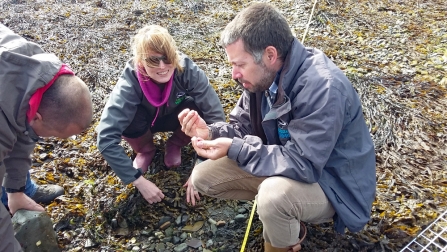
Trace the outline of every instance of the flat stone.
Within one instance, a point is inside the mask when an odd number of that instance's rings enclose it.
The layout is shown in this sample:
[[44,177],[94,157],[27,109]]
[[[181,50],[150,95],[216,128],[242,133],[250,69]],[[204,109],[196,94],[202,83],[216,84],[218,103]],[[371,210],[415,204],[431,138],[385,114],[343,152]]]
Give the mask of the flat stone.
[[239,208],[238,211],[239,214],[243,214],[248,210],[245,208]]
[[172,238],[172,243],[175,244],[181,243],[180,242],[181,239],[179,237],[175,236],[174,236]]
[[180,236],[180,238],[182,241],[186,239],[187,237],[187,233],[183,232]]
[[200,221],[196,222],[193,226],[189,225],[188,225],[182,228],[182,231],[191,232],[195,232],[199,230],[204,224],[204,221]]
[[183,214],[181,220],[181,225],[186,225],[186,223],[187,223],[189,219],[189,215],[185,214]]
[[247,216],[243,214],[239,214],[235,216],[234,220],[237,222],[244,222],[246,220]]
[[182,214],[181,214],[176,218],[175,222],[177,226],[181,224],[182,216]]
[[118,236],[125,236],[129,235],[129,229],[127,228],[117,228],[115,232],[115,235]]
[[151,230],[143,230],[139,233],[141,233],[141,235],[146,236],[150,236],[153,231]]
[[192,238],[191,240],[187,242],[187,245],[193,248],[198,248],[202,246],[203,245],[202,241],[196,238]]
[[46,212],[33,211],[23,210],[18,210],[12,218],[13,225],[16,239],[21,243],[23,251],[60,251],[58,246],[56,234],[53,229],[53,224],[50,218]]
[[184,252],[188,249],[188,245],[185,243],[181,243],[183,244],[180,244],[174,248],[174,251],[177,252]]
[[166,250],[165,249],[165,244],[161,243],[158,243],[155,248],[156,251],[159,252]]
[[211,247],[214,243],[212,239],[209,239],[206,243],[206,247]]
[[172,236],[174,231],[172,227],[168,227],[165,231],[165,236],[167,237],[171,237]]

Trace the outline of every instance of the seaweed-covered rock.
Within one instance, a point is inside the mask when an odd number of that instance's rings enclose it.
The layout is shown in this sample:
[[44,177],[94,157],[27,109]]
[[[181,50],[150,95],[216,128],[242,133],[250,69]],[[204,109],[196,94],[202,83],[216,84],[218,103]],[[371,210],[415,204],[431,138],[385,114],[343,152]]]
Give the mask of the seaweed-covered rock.
[[60,251],[58,246],[56,233],[53,229],[53,225],[51,220],[48,214],[44,212],[22,210],[18,210],[12,218],[12,221],[15,233],[16,238],[22,246],[23,250],[26,252],[53,252]]

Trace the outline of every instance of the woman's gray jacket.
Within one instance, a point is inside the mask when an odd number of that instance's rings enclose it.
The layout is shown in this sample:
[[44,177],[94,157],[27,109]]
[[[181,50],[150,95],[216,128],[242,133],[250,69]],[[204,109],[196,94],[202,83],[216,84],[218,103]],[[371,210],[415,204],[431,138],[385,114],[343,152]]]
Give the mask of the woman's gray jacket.
[[[110,95],[109,99],[104,108],[99,125],[97,127],[97,147],[105,159],[120,179],[126,184],[133,182],[139,174],[133,166],[131,161],[120,144],[123,132],[129,126],[133,119],[137,110],[137,106],[143,103],[150,105],[145,97],[138,81],[132,60],[128,61],[122,74]],[[204,119],[207,123],[211,123],[225,121],[223,109],[219,99],[215,91],[210,84],[204,72],[191,60],[182,54],[181,59],[181,64],[183,68],[183,72],[175,71],[173,80],[173,84],[167,105],[163,104],[159,111],[158,116],[159,117],[173,113],[180,102],[188,96],[193,98],[196,105],[203,113]],[[152,113],[156,113],[156,107],[150,107]]]

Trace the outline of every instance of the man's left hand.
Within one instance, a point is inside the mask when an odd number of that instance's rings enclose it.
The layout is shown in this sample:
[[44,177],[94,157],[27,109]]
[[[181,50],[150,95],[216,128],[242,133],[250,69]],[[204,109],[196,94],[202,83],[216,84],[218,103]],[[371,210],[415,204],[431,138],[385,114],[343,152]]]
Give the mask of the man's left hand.
[[191,203],[194,207],[196,204],[200,199],[199,192],[196,190],[195,189],[191,182],[191,176],[183,186],[185,189],[186,187],[186,195],[187,203]]
[[215,139],[210,141],[197,137],[193,137],[191,140],[193,146],[199,156],[213,160],[216,160],[223,157],[227,155],[229,147],[230,147],[232,143],[232,139],[223,137]]
[[40,211],[42,212],[46,210],[42,207],[42,206],[38,204],[24,193],[22,192],[18,192],[14,193],[8,193],[8,206],[12,215],[13,214],[18,210],[23,209],[31,211]]

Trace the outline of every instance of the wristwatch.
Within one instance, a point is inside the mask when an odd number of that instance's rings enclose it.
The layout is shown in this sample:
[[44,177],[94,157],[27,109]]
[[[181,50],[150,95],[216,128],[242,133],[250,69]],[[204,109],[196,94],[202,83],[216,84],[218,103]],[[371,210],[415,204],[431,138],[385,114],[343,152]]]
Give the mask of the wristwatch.
[[12,193],[23,192],[25,191],[25,186],[22,187],[18,189],[6,188],[5,187],[5,191],[8,193]]
[[142,170],[139,168],[135,169],[137,170],[137,172],[134,176],[135,179],[137,179],[143,175]]

